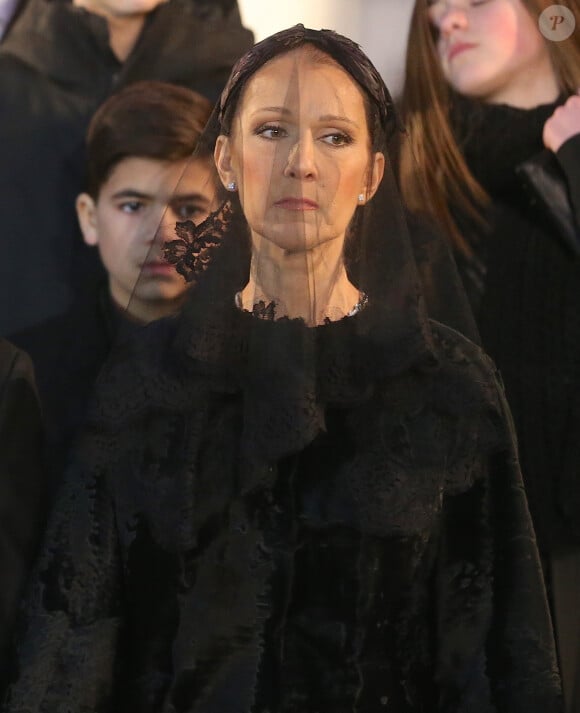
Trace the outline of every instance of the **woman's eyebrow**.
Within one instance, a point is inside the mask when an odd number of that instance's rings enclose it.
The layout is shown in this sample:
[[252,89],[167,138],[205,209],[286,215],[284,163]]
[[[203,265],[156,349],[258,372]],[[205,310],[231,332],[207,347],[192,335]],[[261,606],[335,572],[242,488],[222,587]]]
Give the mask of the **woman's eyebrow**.
[[[319,121],[338,121],[347,123],[357,128],[359,128],[358,124],[347,116],[328,114],[324,114],[319,117]],[[292,111],[286,107],[282,106],[269,106],[260,108],[253,112],[252,116],[262,112],[270,112],[285,115],[291,115]]]
[[292,113],[291,110],[286,107],[282,106],[269,106],[267,107],[262,107],[252,112],[252,116],[262,112],[266,112],[279,113],[285,115],[289,115]]
[[326,114],[319,117],[319,121],[329,121],[334,122],[334,121],[347,123],[357,128],[359,128],[358,124],[347,116],[339,115]]

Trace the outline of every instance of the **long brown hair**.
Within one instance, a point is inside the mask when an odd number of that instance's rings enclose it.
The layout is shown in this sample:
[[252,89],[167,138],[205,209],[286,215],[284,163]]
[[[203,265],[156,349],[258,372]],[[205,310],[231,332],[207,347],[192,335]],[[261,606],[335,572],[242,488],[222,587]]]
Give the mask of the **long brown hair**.
[[[469,244],[461,233],[451,213],[450,206],[455,206],[465,215],[483,221],[483,211],[489,199],[485,191],[470,172],[451,129],[449,118],[449,87],[442,72],[436,47],[435,34],[429,22],[427,0],[416,0],[411,20],[406,59],[406,76],[402,99],[403,114],[408,131],[408,141],[404,142],[401,156],[400,177],[403,196],[409,208],[430,214],[450,238],[455,250],[467,255],[471,253]],[[561,42],[547,42],[548,49],[561,91],[574,94],[580,86],[580,32],[577,28],[569,39]],[[535,20],[551,0],[520,0]],[[561,0],[573,13],[580,23],[580,0]]]

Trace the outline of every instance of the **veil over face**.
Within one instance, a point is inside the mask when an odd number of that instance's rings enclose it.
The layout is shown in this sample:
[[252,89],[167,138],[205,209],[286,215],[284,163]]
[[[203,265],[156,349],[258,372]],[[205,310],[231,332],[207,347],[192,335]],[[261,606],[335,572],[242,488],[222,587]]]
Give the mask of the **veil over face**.
[[[314,31],[298,25],[260,42],[237,63],[202,137],[199,151],[214,150],[221,191],[218,208],[199,226],[190,221],[176,225],[177,238],[165,244],[165,256],[193,287],[181,314],[175,349],[212,371],[219,365],[236,372],[243,361],[248,441],[271,454],[285,453],[308,442],[324,425],[322,411],[328,398],[359,399],[369,386],[358,382],[370,363],[377,374],[394,374],[414,363],[431,359],[431,339],[428,317],[436,317],[472,336],[476,333],[455,270],[442,242],[423,228],[410,233],[393,169],[392,151],[406,138],[387,89],[374,66],[355,43],[329,30]],[[352,337],[333,343],[321,336],[329,324],[339,321]],[[279,324],[274,332],[262,323],[274,320]],[[241,309],[253,318],[239,320]]]

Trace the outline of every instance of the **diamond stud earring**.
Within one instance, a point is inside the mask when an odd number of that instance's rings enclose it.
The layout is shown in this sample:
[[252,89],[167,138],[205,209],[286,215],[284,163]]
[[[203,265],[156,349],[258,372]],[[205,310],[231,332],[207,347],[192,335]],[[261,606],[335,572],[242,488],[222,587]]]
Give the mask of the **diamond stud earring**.
[[358,202],[362,204],[365,200],[365,195],[362,193],[361,192],[358,196]]
[[237,187],[237,185],[235,181],[232,181],[227,184],[227,190],[232,192],[236,191]]

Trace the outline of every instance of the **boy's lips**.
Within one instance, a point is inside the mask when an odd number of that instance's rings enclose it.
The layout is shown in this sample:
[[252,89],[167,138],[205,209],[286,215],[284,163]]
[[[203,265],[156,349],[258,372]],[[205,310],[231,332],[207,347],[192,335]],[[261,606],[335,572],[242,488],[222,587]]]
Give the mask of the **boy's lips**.
[[175,266],[169,263],[162,260],[154,260],[146,262],[142,265],[141,270],[144,274],[151,275],[157,275],[170,274],[176,272]]

